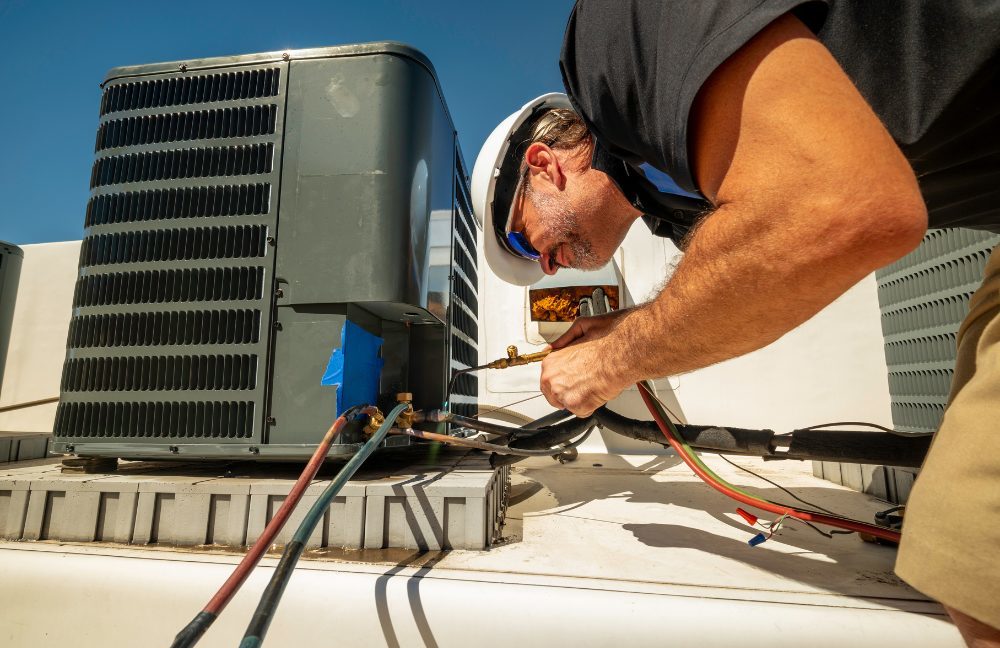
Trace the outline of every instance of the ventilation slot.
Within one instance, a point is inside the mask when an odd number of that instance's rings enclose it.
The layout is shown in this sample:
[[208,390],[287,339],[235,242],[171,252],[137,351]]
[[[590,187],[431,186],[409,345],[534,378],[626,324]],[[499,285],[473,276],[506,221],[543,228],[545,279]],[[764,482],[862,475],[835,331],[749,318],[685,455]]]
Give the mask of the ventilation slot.
[[184,402],[124,402],[64,403],[59,406],[54,429],[56,437],[87,438],[105,437],[118,438],[212,438],[247,439],[252,437],[254,406],[252,402]]
[[954,361],[957,343],[957,334],[950,333],[893,341],[885,344],[885,354],[888,365],[903,365],[923,363],[941,363],[949,367]]
[[895,371],[889,373],[889,386],[892,393],[907,395],[917,395],[927,397],[936,397],[944,401],[950,390],[952,370],[935,370]]
[[139,116],[105,122],[98,130],[95,151],[128,146],[191,140],[249,137],[274,134],[278,106],[272,105],[244,106],[194,112]]
[[137,231],[89,236],[82,243],[80,267],[112,264],[182,260],[263,257],[265,252],[267,227],[263,225],[215,227]]
[[102,158],[94,162],[90,188],[124,183],[191,178],[264,174],[272,172],[274,144],[269,142],[258,144],[237,146],[182,149],[136,153]]
[[456,239],[453,246],[454,250],[454,257],[455,261],[469,279],[473,285],[478,285],[478,279],[476,271],[470,259]]
[[474,319],[461,308],[453,305],[450,308],[452,324],[476,343],[478,343],[478,327]]
[[101,115],[114,112],[146,108],[258,98],[276,96],[279,90],[280,70],[276,68],[178,77],[118,84],[107,87],[102,98]]
[[78,280],[74,300],[74,307],[85,307],[130,304],[168,303],[206,301],[257,300],[262,299],[264,270],[260,267],[224,267],[212,268],[153,270],[84,276]]
[[478,300],[474,291],[462,277],[456,275],[453,280],[454,295],[474,313],[478,313]]
[[461,395],[474,396],[478,395],[478,378],[472,374],[464,374],[457,376],[454,380],[454,388],[452,393],[456,395]]
[[258,342],[260,333],[260,310],[220,310],[89,315],[73,317],[70,324],[69,343],[70,348],[113,347],[133,347],[167,345],[226,344],[249,344]]
[[475,348],[460,338],[452,335],[452,357],[459,362],[469,367],[476,366],[478,359],[478,354]]
[[450,408],[453,413],[461,416],[470,417],[474,417],[478,416],[478,405],[474,403],[451,403]]
[[455,230],[465,245],[466,250],[469,251],[471,260],[474,266],[476,263],[475,254],[472,253],[477,249],[475,243],[475,239],[465,225],[460,220],[456,220]]
[[942,299],[937,299],[916,304],[900,309],[886,310],[882,315],[882,326],[884,335],[888,336],[896,334],[907,333],[916,329],[928,329],[941,328],[954,329],[968,311],[968,302],[972,293],[966,293]]
[[72,392],[169,391],[182,390],[247,390],[256,388],[257,355],[193,355],[189,356],[145,357],[104,357],[67,360],[63,371],[62,390]]
[[[473,233],[477,231],[472,214],[471,202],[467,194],[467,190],[466,185],[461,176],[456,179],[456,194],[458,211],[462,221],[466,226],[469,232]],[[468,249],[472,250],[476,247],[473,245]]]
[[91,199],[88,204],[85,223],[85,227],[117,223],[153,221],[172,219],[266,214],[269,210],[270,198],[270,183],[179,188],[100,195]]

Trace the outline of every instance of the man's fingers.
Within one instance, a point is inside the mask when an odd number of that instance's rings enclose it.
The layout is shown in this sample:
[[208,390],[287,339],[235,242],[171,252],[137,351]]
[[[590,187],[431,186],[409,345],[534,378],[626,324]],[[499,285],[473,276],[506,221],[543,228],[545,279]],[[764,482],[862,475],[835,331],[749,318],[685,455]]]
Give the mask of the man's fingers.
[[547,401],[552,406],[561,409],[563,408],[553,391],[551,380],[546,369],[546,363],[549,361],[547,357],[542,364],[542,372],[540,382],[540,390]]
[[585,331],[579,320],[576,320],[568,330],[553,342],[551,343],[551,347],[556,350],[563,348],[584,335]]
[[565,409],[559,400],[555,397],[548,394],[544,394],[546,401],[553,407],[557,409]]
[[602,403],[597,400],[593,395],[588,394],[575,398],[571,396],[563,397],[562,407],[568,410],[578,417],[585,418],[591,415]]

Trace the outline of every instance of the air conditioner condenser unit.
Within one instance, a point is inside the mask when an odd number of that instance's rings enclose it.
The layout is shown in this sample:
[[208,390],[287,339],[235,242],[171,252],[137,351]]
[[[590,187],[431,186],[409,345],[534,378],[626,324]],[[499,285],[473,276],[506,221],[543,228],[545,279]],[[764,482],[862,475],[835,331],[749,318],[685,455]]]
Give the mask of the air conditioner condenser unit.
[[[455,394],[446,394],[450,372],[477,364],[477,228],[470,207],[467,176],[453,125],[432,65],[421,53],[400,44],[377,43],[117,68],[105,78],[82,248],[53,443],[54,452],[122,458],[299,459],[307,457],[338,411],[359,400],[392,400],[397,392],[412,392],[415,408],[437,408],[447,400],[456,413],[474,414],[478,386],[473,375],[456,382]],[[363,439],[345,434],[333,452],[350,455]],[[407,444],[407,437],[390,437],[389,443]]]

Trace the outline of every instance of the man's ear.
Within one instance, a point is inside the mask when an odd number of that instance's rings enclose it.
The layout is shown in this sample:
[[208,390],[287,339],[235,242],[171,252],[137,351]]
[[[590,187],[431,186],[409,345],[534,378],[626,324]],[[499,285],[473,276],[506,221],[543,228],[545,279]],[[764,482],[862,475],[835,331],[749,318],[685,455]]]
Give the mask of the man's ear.
[[559,160],[554,151],[548,146],[538,141],[529,145],[525,153],[525,160],[530,174],[536,182],[540,181],[549,183],[559,190],[564,188],[566,178]]

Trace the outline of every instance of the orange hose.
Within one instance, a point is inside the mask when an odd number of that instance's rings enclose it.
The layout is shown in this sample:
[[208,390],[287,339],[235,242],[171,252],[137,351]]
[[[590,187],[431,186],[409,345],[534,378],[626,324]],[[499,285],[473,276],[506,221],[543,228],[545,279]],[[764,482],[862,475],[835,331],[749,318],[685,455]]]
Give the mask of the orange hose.
[[725,495],[742,503],[779,515],[787,515],[801,520],[818,523],[843,529],[872,535],[897,544],[900,540],[900,533],[895,531],[874,525],[822,514],[804,511],[776,504],[765,500],[747,496],[730,489],[726,484],[718,482],[693,461],[669,430],[669,426],[642,384],[637,384],[640,395],[670,445],[694,473],[709,485]]

